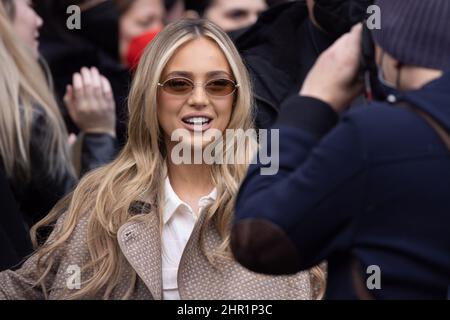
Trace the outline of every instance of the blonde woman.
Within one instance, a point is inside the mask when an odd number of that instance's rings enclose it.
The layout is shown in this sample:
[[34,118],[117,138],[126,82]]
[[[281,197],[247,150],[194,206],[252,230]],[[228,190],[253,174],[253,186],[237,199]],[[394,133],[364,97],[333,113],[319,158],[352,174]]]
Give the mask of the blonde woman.
[[[67,132],[58,107],[50,90],[47,79],[37,61],[39,57],[38,49],[38,39],[39,29],[43,22],[30,6],[30,2],[26,0],[0,0],[0,167],[3,167],[13,191],[28,224],[31,225],[42,219],[63,196],[72,190],[77,181],[77,176],[71,162]],[[74,86],[69,88],[69,93],[65,99],[74,119],[86,134],[82,146],[82,172],[86,171],[99,164],[107,161],[115,154],[114,123],[114,105],[109,83],[96,72],[85,70],[74,76]],[[89,98],[95,95],[95,86],[86,86],[86,77],[93,83],[102,81],[105,94],[101,99],[96,100]],[[98,108],[100,100],[105,102]],[[91,89],[90,96],[85,90]]]
[[[198,135],[214,129],[223,133],[226,129],[250,129],[252,125],[252,96],[247,72],[232,42],[217,26],[202,20],[183,20],[167,26],[147,48],[139,64],[129,97],[129,111],[128,142],[116,160],[84,177],[74,192],[55,207],[48,217],[35,226],[33,232],[59,218],[50,239],[17,271],[7,271],[0,274],[0,297],[11,299],[278,299],[313,299],[313,276],[309,271],[292,276],[261,276],[244,269],[231,256],[229,248],[229,232],[236,194],[247,169],[247,164],[174,164],[172,152],[176,144],[171,137],[176,130],[184,129],[190,134],[183,137],[183,144],[204,149],[210,142]],[[249,151],[244,148],[233,148],[233,153]],[[74,278],[71,274],[78,271],[80,276]]]

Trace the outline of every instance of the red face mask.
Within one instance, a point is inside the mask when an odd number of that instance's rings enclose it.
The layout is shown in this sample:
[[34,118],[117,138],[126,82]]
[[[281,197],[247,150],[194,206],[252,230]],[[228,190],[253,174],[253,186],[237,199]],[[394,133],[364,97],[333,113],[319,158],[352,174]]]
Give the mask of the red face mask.
[[134,38],[131,42],[128,48],[126,56],[127,64],[130,70],[135,70],[144,51],[146,47],[154,38],[161,30],[159,29],[155,29],[148,32],[142,34]]

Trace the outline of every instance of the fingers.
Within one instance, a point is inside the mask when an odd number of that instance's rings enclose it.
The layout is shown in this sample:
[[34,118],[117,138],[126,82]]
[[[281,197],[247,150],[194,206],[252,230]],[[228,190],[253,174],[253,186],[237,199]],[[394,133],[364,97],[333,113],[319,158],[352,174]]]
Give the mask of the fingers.
[[89,68],[83,67],[80,72],[73,75],[73,85],[66,88],[66,94],[64,100],[70,115],[72,119],[81,131],[89,133],[107,133],[115,136],[115,103],[113,98],[113,94],[111,86],[108,80],[102,76],[97,68]]
[[69,109],[71,108],[73,104],[72,102],[74,98],[73,88],[72,85],[67,85],[66,87],[66,91],[64,96],[63,99],[64,102]]
[[105,77],[101,75],[97,68],[93,67],[89,69],[85,67],[81,69],[80,73],[75,73],[73,76],[73,81],[74,95],[77,100],[85,99],[92,103],[97,103],[105,98],[112,99],[113,94],[111,86],[109,82]]
[[75,100],[74,95],[74,90],[72,86],[73,85],[67,85],[66,88],[66,92],[63,98],[63,101],[66,107],[69,114],[72,119],[76,117],[76,105],[74,101]]
[[359,24],[354,25],[351,30],[349,34],[349,38],[348,41],[352,44],[351,48],[355,50],[358,56],[361,50],[362,34],[362,30],[363,26],[362,23],[357,23]]
[[76,142],[77,140],[77,136],[75,134],[71,133],[68,138],[68,143],[69,147],[73,146]]
[[66,102],[71,102],[73,98],[73,89],[72,85],[67,85],[66,87],[66,91],[63,99],[65,103]]
[[358,73],[360,62],[362,27],[362,23],[353,27],[351,31],[340,38],[318,58],[315,64],[308,74],[303,84],[300,95],[309,96],[317,98],[328,103],[335,111],[340,112],[349,106],[351,100],[357,96],[362,87],[361,83],[358,80]]
[[361,53],[362,25],[361,23],[354,25],[351,30],[340,38],[336,42],[330,49],[332,57],[336,64],[340,65],[342,69],[342,73],[350,73],[352,74],[358,70],[359,68]]
[[83,84],[83,86],[85,97],[86,98],[90,100],[93,96],[93,78],[89,69],[84,67],[84,68],[81,69],[81,73]]
[[90,71],[91,71],[92,89],[93,97],[95,97],[97,99],[101,99],[103,98],[102,85],[101,76],[97,68],[93,67]]
[[110,83],[107,78],[106,78],[103,76],[101,76],[101,84],[103,93],[105,97],[109,100],[113,100],[113,96],[112,89]]
[[73,96],[73,89],[72,85],[67,85],[66,88],[66,93],[71,99]]
[[[65,90],[70,90],[76,102],[78,108],[82,109],[89,108],[102,108],[107,106],[112,98],[112,90],[109,81],[101,75],[97,68],[94,67],[90,68],[83,67],[80,72],[73,75],[73,88]],[[70,99],[69,95],[67,95],[67,99]]]
[[352,27],[351,31],[352,35],[354,32],[357,36],[361,37],[363,25],[362,23],[358,23],[356,24]]
[[80,73],[75,73],[73,76],[73,80],[72,80],[74,92],[74,96],[77,100],[84,99],[85,94],[84,93],[84,88],[83,81],[82,77]]
[[[350,32],[346,33],[337,40],[330,48],[340,47],[344,47],[348,50],[349,49],[358,49],[361,47],[362,29],[362,23],[357,23],[359,24],[354,25],[350,31]],[[346,46],[350,46],[351,47],[346,47]]]

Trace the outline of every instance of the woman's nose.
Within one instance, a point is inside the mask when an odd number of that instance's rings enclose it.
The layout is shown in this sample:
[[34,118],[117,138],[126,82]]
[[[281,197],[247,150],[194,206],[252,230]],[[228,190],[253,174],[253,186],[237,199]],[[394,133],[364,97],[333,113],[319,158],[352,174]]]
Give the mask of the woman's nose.
[[204,87],[205,86],[200,85],[196,85],[193,89],[189,99],[189,104],[191,105],[200,106],[204,106],[208,105],[209,101],[208,96]]
[[43,20],[35,11],[36,19],[36,27],[39,29],[43,24]]

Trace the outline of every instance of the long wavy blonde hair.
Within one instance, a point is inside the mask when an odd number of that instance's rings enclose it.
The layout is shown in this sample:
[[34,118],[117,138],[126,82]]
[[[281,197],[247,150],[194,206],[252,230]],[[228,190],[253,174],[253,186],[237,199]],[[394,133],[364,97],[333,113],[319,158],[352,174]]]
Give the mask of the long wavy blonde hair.
[[[44,154],[48,155],[47,160],[43,165],[49,176],[57,177],[66,170],[71,170],[69,149],[67,142],[67,132],[57,104],[50,90],[44,73],[26,45],[18,39],[10,21],[14,19],[15,11],[14,2],[10,0],[0,0],[0,7],[0,138],[0,158],[8,177],[15,183],[19,181],[23,183],[31,177],[30,141],[31,137],[33,120],[37,113],[43,113],[45,120],[43,132],[47,135],[40,142]],[[39,110],[35,106],[39,106]]]
[[[253,125],[252,95],[248,73],[234,45],[227,35],[212,23],[202,20],[181,20],[168,26],[152,41],[143,54],[133,81],[128,101],[129,113],[128,140],[118,157],[111,163],[90,173],[83,178],[74,192],[63,200],[51,211],[49,215],[33,227],[32,233],[35,244],[37,243],[36,234],[39,228],[54,222],[63,211],[67,211],[67,217],[57,235],[49,242],[38,249],[39,261],[38,266],[42,273],[40,282],[45,294],[44,280],[53,263],[52,256],[69,238],[84,214],[89,211],[86,244],[87,242],[90,262],[85,267],[92,276],[86,281],[84,286],[69,298],[90,298],[100,292],[104,292],[104,298],[108,298],[121,279],[121,273],[126,263],[120,250],[117,239],[117,231],[124,223],[136,219],[145,220],[146,215],[132,215],[129,210],[131,204],[149,194],[154,196],[152,204],[161,218],[164,193],[163,185],[166,172],[166,148],[162,141],[162,134],[157,118],[157,97],[158,83],[164,68],[177,49],[188,42],[199,37],[205,37],[215,42],[221,49],[227,58],[235,79],[241,85],[235,94],[235,101],[228,129],[251,129]],[[212,262],[215,256],[226,256],[228,251],[229,233],[238,188],[245,175],[248,165],[244,164],[217,164],[210,167],[211,177],[217,189],[218,199],[207,209],[204,226],[214,223],[222,239],[222,244],[214,253],[205,252]],[[123,298],[127,298],[132,292],[135,283],[130,283],[129,290]],[[242,152],[244,148],[233,148],[233,153]]]

